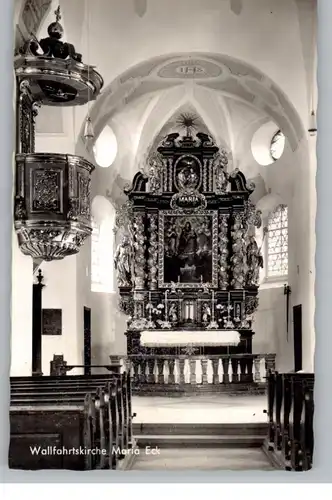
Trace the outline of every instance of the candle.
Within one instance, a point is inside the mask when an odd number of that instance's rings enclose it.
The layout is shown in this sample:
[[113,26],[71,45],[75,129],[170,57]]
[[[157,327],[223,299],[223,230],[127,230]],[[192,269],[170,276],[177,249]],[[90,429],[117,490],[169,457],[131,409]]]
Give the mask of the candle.
[[151,303],[151,292],[149,292],[149,303]]
[[230,318],[230,292],[228,292],[228,309],[227,307],[228,311],[228,322]]

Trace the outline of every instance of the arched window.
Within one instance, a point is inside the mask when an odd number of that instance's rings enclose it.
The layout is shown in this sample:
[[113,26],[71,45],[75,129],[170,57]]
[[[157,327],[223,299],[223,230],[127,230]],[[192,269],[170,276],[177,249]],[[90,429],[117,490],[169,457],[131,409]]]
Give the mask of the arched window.
[[101,224],[93,223],[93,229],[91,239],[91,290],[94,292],[101,292],[110,293],[114,291],[114,266],[113,262],[114,246],[114,239],[113,228],[110,220],[107,218]]
[[101,274],[101,268],[99,247],[100,235],[100,227],[94,220],[92,223],[91,248],[91,287],[92,291],[98,291],[102,285]]
[[286,205],[280,205],[269,215],[267,238],[267,278],[273,278],[284,277],[288,275],[288,210]]
[[270,153],[273,160],[276,161],[281,158],[282,155],[285,147],[285,137],[283,133],[279,130],[280,131],[276,132],[272,138],[270,148]]

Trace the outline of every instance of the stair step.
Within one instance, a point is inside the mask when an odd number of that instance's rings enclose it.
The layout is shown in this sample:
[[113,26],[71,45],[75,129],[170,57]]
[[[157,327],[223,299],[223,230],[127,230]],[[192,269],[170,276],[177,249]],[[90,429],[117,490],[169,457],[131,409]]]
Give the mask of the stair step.
[[180,423],[175,424],[167,423],[133,423],[133,430],[134,434],[143,435],[195,435],[209,435],[214,437],[228,435],[248,436],[249,435],[260,435],[264,437],[267,435],[267,423],[256,423],[240,424],[225,423],[221,424],[209,423],[194,423],[190,424]]
[[264,436],[256,435],[241,436],[237,435],[218,436],[198,435],[136,435],[135,437],[139,447],[144,447],[149,446],[154,447],[158,446],[167,448],[178,447],[180,448],[185,447],[238,447],[244,448],[255,447],[261,447],[264,440]]

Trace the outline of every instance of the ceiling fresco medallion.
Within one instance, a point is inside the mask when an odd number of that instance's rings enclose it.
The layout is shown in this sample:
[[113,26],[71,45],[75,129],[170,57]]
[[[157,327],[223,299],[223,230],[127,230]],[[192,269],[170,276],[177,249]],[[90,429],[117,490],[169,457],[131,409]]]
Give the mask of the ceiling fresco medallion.
[[184,79],[188,78],[192,79],[211,78],[216,78],[220,76],[222,72],[221,68],[217,65],[209,61],[201,60],[195,60],[191,59],[187,60],[176,61],[168,64],[161,68],[158,72],[158,76],[162,78],[177,78]]

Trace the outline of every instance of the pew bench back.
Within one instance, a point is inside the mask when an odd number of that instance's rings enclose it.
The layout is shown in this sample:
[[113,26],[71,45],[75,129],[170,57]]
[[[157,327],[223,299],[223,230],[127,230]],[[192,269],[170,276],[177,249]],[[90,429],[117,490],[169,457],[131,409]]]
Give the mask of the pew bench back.
[[11,468],[35,469],[46,468],[62,468],[79,470],[101,468],[116,468],[120,457],[111,453],[112,447],[126,449],[132,446],[131,415],[131,395],[130,376],[124,373],[99,376],[41,377],[16,377],[11,379],[11,406],[10,411],[11,437],[9,453],[9,464]]

